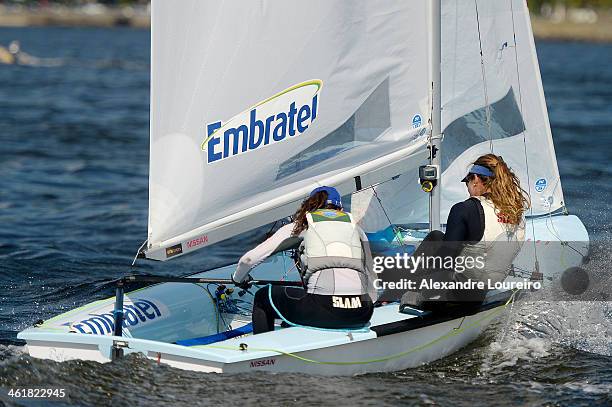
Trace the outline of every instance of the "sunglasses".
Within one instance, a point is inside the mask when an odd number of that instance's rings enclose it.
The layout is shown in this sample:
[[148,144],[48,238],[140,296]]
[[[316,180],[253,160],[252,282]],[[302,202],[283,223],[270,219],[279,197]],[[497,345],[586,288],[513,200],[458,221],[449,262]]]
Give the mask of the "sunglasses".
[[465,181],[462,181],[466,183],[467,186],[467,183],[473,180],[477,175],[475,174],[469,174],[465,177]]

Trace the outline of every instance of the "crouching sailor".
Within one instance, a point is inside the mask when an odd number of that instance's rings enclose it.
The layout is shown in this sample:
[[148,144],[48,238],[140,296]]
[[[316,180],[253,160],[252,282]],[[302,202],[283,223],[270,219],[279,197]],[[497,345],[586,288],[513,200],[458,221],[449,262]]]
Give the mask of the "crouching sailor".
[[[417,283],[425,279],[433,283],[451,283],[455,286],[470,286],[472,282],[479,282],[483,288],[502,281],[507,277],[509,269],[522,246],[525,234],[524,211],[529,207],[529,202],[518,178],[499,155],[487,154],[477,159],[467,175],[462,180],[466,185],[470,198],[453,206],[448,217],[446,232],[432,231],[423,241],[414,255],[433,256],[445,258],[449,256],[455,260],[455,269],[433,270],[417,270]],[[417,308],[442,311],[449,306],[462,305],[461,309],[478,308],[484,299],[487,289],[468,289],[462,288],[449,290],[424,289],[417,293],[410,291],[406,292],[402,298],[402,306],[413,306]],[[466,267],[469,258],[478,260],[472,263],[482,266]],[[457,270],[458,263],[462,265],[461,270]]]
[[238,285],[248,283],[250,271],[282,246],[286,247],[292,243],[295,248],[299,247],[300,257],[299,265],[305,288],[273,286],[259,289],[255,294],[252,317],[254,335],[274,330],[274,320],[280,317],[276,310],[287,320],[294,324],[324,328],[355,328],[364,326],[371,319],[376,292],[371,283],[376,277],[371,270],[371,255],[366,235],[355,223],[350,213],[343,211],[339,193],[333,187],[320,187],[315,189],[303,203],[294,216],[294,222],[282,227],[268,239],[241,257],[232,278]]

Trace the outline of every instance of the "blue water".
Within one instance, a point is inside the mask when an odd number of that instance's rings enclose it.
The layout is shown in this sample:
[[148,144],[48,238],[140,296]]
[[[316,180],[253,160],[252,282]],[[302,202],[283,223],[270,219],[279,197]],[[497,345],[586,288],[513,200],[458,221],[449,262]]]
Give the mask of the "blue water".
[[[116,364],[100,365],[89,362],[57,363],[33,359],[24,354],[15,334],[33,323],[90,301],[112,295],[111,280],[130,272],[131,259],[146,235],[148,201],[149,31],[125,29],[1,28],[0,45],[19,38],[25,51],[48,60],[48,66],[0,66],[0,388],[52,385],[68,389],[69,403],[122,405],[167,403],[196,404],[261,402],[284,405],[303,402],[366,405],[610,405],[612,385],[612,310],[609,303],[575,303],[565,307],[550,303],[557,320],[545,320],[543,333],[533,336],[525,322],[543,314],[541,304],[517,306],[501,329],[492,329],[476,343],[449,358],[421,368],[395,373],[321,379],[313,376],[256,374],[224,376],[178,371],[134,356]],[[595,242],[611,241],[612,160],[612,45],[538,42],[538,51],[567,208],[582,219]],[[138,271],[181,275],[236,259],[262,236],[251,233],[246,238],[164,264],[139,262]],[[604,272],[610,272],[610,251],[601,247],[591,255],[603,264]]]

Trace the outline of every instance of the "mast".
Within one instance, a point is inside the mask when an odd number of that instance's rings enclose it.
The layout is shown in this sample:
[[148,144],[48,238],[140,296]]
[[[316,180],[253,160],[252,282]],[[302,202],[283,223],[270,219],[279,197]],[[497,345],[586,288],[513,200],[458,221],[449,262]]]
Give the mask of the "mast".
[[432,107],[431,122],[432,128],[430,148],[430,164],[437,167],[437,184],[430,193],[430,230],[440,230],[441,226],[440,222],[441,182],[440,153],[441,141],[442,137],[441,130],[441,0],[432,0],[431,5],[432,49],[431,66],[432,88]]

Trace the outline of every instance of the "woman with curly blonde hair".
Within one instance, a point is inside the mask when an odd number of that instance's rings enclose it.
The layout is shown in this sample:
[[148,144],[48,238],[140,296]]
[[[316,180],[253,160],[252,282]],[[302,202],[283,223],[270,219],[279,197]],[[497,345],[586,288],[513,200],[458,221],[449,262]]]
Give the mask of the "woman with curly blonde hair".
[[[424,240],[417,250],[416,255],[450,257],[455,258],[455,264],[468,258],[482,258],[487,259],[474,267],[448,268],[431,270],[421,269],[416,271],[417,285],[425,278],[437,281],[467,281],[484,282],[485,286],[504,280],[513,261],[520,250],[525,234],[524,212],[529,206],[529,200],[525,191],[521,188],[519,179],[504,161],[502,157],[492,154],[486,154],[476,159],[467,174],[462,180],[466,185],[470,198],[456,204],[450,210],[447,222],[446,232],[432,231]],[[402,304],[435,310],[453,303],[469,302],[477,307],[483,300],[487,290],[434,290],[426,289],[418,292],[406,292],[402,299]]]
[[487,154],[480,157],[473,163],[474,165],[468,174],[462,181],[466,183],[470,197],[478,196],[482,196],[489,200],[494,204],[497,215],[502,223],[517,225],[521,223],[523,219],[523,213],[529,206],[529,201],[526,196],[526,192],[521,188],[519,179],[512,171],[503,160],[501,156],[497,156],[493,154]]

